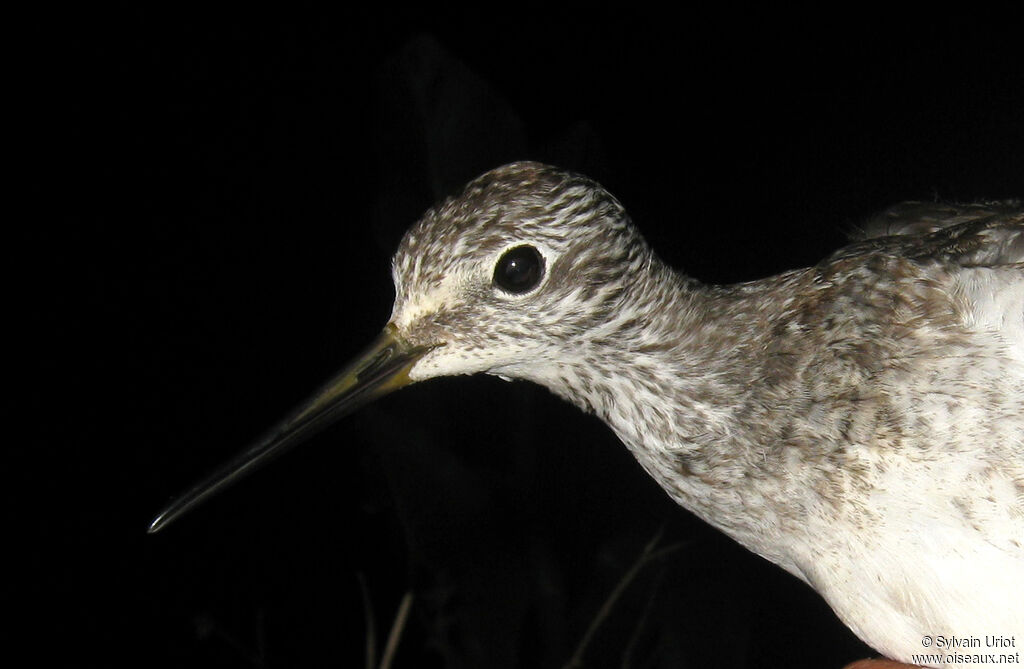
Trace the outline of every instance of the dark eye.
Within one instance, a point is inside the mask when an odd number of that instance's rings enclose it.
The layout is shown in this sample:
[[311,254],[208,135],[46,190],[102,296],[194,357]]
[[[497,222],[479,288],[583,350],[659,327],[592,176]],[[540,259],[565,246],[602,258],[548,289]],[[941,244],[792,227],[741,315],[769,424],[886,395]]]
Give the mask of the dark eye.
[[544,267],[543,259],[538,251],[532,246],[525,245],[513,248],[504,253],[498,261],[494,273],[494,283],[502,289],[510,293],[519,294],[527,292],[538,285],[543,275]]

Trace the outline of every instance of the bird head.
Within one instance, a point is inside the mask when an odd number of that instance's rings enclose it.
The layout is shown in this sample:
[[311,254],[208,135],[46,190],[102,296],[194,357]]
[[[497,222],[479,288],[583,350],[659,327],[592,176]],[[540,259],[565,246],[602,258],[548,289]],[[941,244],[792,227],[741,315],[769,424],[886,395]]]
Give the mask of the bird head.
[[389,327],[412,347],[428,349],[409,370],[409,380],[417,381],[437,376],[485,372],[506,377],[529,378],[533,367],[563,358],[615,312],[615,306],[638,269],[647,261],[648,250],[618,201],[600,186],[587,178],[536,163],[522,162],[495,169],[470,182],[460,194],[429,210],[405,235],[393,260],[393,275],[396,297]]
[[391,319],[375,342],[266,435],[173,502],[152,522],[149,532],[158,531],[182,514],[348,413],[385,394],[413,382],[444,375],[488,373],[507,378],[542,379],[545,368],[571,357],[620,312],[617,308],[633,277],[649,262],[652,255],[616,199],[595,182],[581,176],[536,163],[522,162],[499,167],[470,182],[460,193],[429,210],[405,235],[391,264],[396,293]]

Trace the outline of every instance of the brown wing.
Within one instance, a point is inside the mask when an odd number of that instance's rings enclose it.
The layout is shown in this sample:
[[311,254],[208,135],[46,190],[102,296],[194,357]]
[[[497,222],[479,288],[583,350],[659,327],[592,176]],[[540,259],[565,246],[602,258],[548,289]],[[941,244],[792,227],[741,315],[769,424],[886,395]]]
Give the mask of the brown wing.
[[1024,263],[1024,208],[1019,200],[960,205],[918,202],[908,202],[897,205],[868,220],[861,228],[854,243],[841,249],[828,258],[826,262],[874,253],[879,253],[923,260],[931,259],[965,267],[991,267]]

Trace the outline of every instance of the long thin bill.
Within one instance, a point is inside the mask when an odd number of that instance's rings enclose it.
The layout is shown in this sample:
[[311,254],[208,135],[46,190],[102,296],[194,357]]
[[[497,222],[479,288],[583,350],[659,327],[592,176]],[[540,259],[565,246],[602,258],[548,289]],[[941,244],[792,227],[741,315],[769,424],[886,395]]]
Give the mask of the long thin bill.
[[411,383],[408,373],[417,360],[437,346],[413,347],[397,336],[395,328],[389,324],[371,346],[282,421],[241,453],[177,498],[155,517],[148,529],[148,533],[155,533],[217,493],[225,489],[341,418],[377,398]]

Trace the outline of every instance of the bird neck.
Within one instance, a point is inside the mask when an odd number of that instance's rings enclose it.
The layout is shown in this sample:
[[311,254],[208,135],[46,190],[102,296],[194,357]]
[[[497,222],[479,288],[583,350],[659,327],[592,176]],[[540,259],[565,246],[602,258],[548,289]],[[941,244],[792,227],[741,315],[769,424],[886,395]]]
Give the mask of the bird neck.
[[[751,368],[756,367],[773,325],[760,314],[757,283],[733,287],[706,286],[682,276],[654,257],[646,271],[622,293],[613,317],[564,349],[556,362],[541,367],[532,379],[608,423],[644,468],[675,501],[755,551],[797,574],[763,528],[780,526],[774,489],[783,483],[753,436],[759,432],[748,428]],[[737,510],[737,482],[745,482],[743,509]],[[766,481],[766,486],[746,488],[749,481]]]

